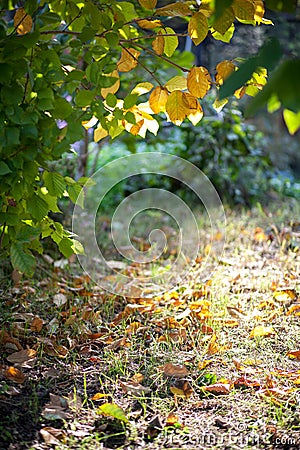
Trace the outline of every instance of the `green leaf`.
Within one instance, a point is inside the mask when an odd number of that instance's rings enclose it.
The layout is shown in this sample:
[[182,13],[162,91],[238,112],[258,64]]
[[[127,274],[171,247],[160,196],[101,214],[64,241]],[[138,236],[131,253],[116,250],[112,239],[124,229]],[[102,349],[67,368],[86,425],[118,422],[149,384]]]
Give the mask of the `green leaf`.
[[86,90],[82,90],[78,92],[76,96],[75,101],[76,106],[81,107],[85,107],[90,105],[93,100],[95,96],[95,92],[94,91]]
[[223,34],[222,34],[215,30],[211,30],[212,35],[214,39],[219,40],[223,42],[229,43],[234,34],[235,28],[234,24],[232,24],[228,30]]
[[287,109],[284,109],[283,114],[284,120],[288,129],[290,134],[295,134],[296,132],[300,127],[300,111],[297,113],[294,112]]
[[72,239],[68,238],[63,238],[63,240],[62,238],[58,244],[58,247],[60,251],[64,256],[68,258],[75,253],[72,247],[73,245]]
[[287,12],[294,13],[296,12],[297,2],[296,0],[267,0],[265,1],[267,8],[274,10]]
[[50,195],[55,196],[62,196],[62,195],[66,188],[66,184],[64,178],[59,174],[55,172],[49,172],[45,171],[43,175],[44,182],[47,189]]
[[67,191],[71,200],[74,204],[78,204],[81,208],[84,208],[84,191],[80,184],[74,183],[76,184],[72,184],[67,187]]
[[35,265],[35,259],[33,255],[28,251],[24,251],[23,245],[20,243],[13,243],[10,248],[11,260],[13,267],[19,271],[20,272],[28,275],[32,275],[34,271]]
[[0,212],[0,222],[1,224],[5,224],[10,226],[14,226],[18,224],[19,220],[19,217],[17,213],[7,212]]
[[125,97],[123,106],[125,109],[129,109],[135,105],[136,105],[137,97],[138,99],[138,94],[130,94]]
[[59,97],[55,99],[55,106],[53,111],[52,112],[53,117],[56,119],[65,119],[70,116],[73,110],[71,105],[67,100],[62,97]]
[[108,93],[105,100],[108,106],[114,108],[116,106],[117,102],[117,98],[114,94],[110,93]]
[[5,175],[12,172],[10,168],[8,166],[4,161],[0,161],[0,175]]
[[213,17],[213,21],[215,21],[219,19],[223,14],[225,10],[231,6],[233,2],[233,0],[215,0],[214,4],[215,8]]
[[175,36],[164,36],[164,53],[167,55],[165,56],[171,57],[177,48],[178,46],[178,37],[177,37],[175,32],[172,28],[168,27],[166,27],[165,30],[165,34],[171,34]]
[[128,22],[137,17],[137,14],[135,10],[134,6],[131,2],[121,1],[123,2],[119,2],[116,6],[122,13],[126,21],[127,22]]
[[35,194],[27,200],[27,208],[28,212],[32,215],[32,217],[40,221],[46,216],[49,210],[49,207],[47,202],[37,195]]
[[99,407],[97,413],[99,414],[103,414],[108,415],[124,422],[128,422],[128,420],[123,409],[118,406],[118,405],[111,403],[105,403]]

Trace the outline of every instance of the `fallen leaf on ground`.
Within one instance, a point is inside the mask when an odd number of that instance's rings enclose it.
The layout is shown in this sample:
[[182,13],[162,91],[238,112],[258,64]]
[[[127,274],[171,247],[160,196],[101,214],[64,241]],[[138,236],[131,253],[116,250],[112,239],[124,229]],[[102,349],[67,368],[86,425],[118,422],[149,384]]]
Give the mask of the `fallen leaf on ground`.
[[3,375],[4,375],[5,378],[13,382],[21,384],[25,381],[25,375],[18,369],[12,366],[11,366],[5,370]]
[[50,393],[50,402],[49,402],[45,405],[43,410],[41,414],[45,418],[49,420],[67,419],[70,415],[67,411],[68,405],[66,399],[57,395]]
[[106,403],[98,407],[97,413],[107,415],[124,422],[128,422],[128,420],[125,414],[124,410],[117,405],[113,403]]
[[138,383],[132,382],[120,382],[120,384],[124,392],[138,396],[142,396],[146,394],[151,392],[151,390],[149,387],[145,387]]
[[38,353],[33,349],[28,349],[24,350],[21,350],[17,352],[13,353],[7,357],[7,359],[10,363],[23,364],[23,363],[33,359],[36,357],[36,353]]
[[169,414],[166,419],[166,426],[174,426],[174,425],[179,423],[179,417],[174,413],[169,413]]
[[287,302],[297,299],[297,294],[295,290],[293,289],[279,289],[281,290],[276,290],[273,294],[273,296],[277,301],[286,303]]
[[261,385],[259,381],[254,379],[250,379],[245,377],[240,377],[234,381],[234,386],[237,387],[248,387],[259,388]]
[[287,355],[288,357],[292,359],[296,359],[300,360],[300,350],[297,350],[293,351],[289,351]]
[[184,397],[188,399],[191,395],[193,391],[193,390],[189,382],[187,381],[182,381],[184,382],[177,383],[176,386],[170,386],[170,390],[174,396],[179,396]]
[[96,401],[104,398],[111,397],[111,394],[101,393],[96,393],[91,399],[91,400]]
[[40,434],[41,434],[46,444],[55,445],[59,445],[65,440],[66,436],[65,432],[60,429],[58,429],[51,427],[45,427],[40,430]]
[[66,296],[62,293],[58,293],[53,296],[53,303],[58,307],[60,307],[67,303],[68,300]]
[[213,363],[213,360],[203,360],[205,361],[200,361],[198,364],[198,368],[199,370],[203,370],[205,368],[209,365]]
[[201,389],[207,392],[217,395],[229,394],[229,393],[231,390],[231,384],[229,383],[217,383],[210,385],[206,386],[202,386]]
[[272,327],[260,326],[256,326],[250,333],[250,338],[260,337],[264,337],[270,336],[275,334],[274,328]]
[[42,330],[43,324],[44,323],[42,319],[38,317],[35,317],[32,321],[30,325],[30,327],[31,331],[35,332],[39,332],[38,333]]
[[180,378],[185,377],[189,375],[189,373],[185,366],[179,365],[175,365],[171,363],[166,363],[163,367],[162,369],[165,376],[177,378]]

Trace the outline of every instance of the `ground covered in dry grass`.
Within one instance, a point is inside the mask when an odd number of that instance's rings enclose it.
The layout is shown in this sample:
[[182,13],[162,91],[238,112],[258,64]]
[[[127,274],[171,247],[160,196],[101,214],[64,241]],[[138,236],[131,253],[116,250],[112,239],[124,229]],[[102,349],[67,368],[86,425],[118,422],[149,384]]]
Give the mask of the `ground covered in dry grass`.
[[35,279],[1,284],[0,367],[0,449],[102,449],[106,448],[139,449],[300,449],[300,250],[300,225],[295,219],[295,211],[289,212],[283,217],[280,212],[270,214],[261,210],[241,214],[229,212],[225,251],[213,276],[203,282],[199,276],[202,258],[200,254],[185,282],[172,291],[157,297],[126,298],[105,293],[80,272],[76,265],[51,270],[41,263]]

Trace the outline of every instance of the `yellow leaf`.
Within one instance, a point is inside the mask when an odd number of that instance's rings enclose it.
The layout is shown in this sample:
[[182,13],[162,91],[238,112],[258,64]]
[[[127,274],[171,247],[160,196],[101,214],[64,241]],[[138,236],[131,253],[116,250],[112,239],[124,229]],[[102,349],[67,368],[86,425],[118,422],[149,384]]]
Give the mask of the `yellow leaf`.
[[156,15],[163,16],[168,16],[172,17],[176,16],[183,17],[187,16],[192,15],[192,11],[186,3],[176,2],[177,3],[172,3],[163,7],[157,9],[156,11]]
[[[191,386],[188,381],[184,380],[179,386],[170,386],[170,390],[174,396],[179,396],[184,397],[188,399],[191,395],[193,391],[192,387]],[[175,423],[177,422],[178,424],[178,419]],[[172,425],[170,422],[169,425]],[[171,418],[170,421],[172,420]]]
[[195,45],[199,45],[206,37],[208,32],[208,21],[204,14],[201,12],[196,12],[192,17],[188,25],[188,32],[192,40]]
[[138,25],[139,26],[144,29],[155,29],[155,28],[163,26],[162,22],[159,20],[153,20],[141,19],[137,19],[136,22]]
[[296,359],[300,360],[300,350],[297,350],[293,351],[289,351],[287,355],[288,357],[292,359]]
[[19,8],[18,10],[17,8],[14,18],[14,27],[15,27],[18,34],[23,35],[24,35],[31,31],[33,23],[31,16],[27,14],[24,8]]
[[111,403],[105,403],[98,408],[98,414],[103,414],[107,415],[124,422],[128,422],[128,420],[123,409],[118,406],[118,405]]
[[213,23],[213,29],[217,31],[219,33],[223,35],[225,34],[227,30],[231,27],[234,21],[235,17],[232,8],[229,8],[225,9],[221,17]]
[[203,98],[207,93],[211,86],[211,78],[209,73],[206,68],[201,66],[202,67],[195,67],[190,70],[187,79],[187,86],[190,93],[196,97]]
[[154,9],[156,7],[157,1],[158,0],[138,0],[139,4],[146,9]]
[[11,366],[5,370],[3,374],[5,378],[13,382],[21,384],[25,381],[25,375],[18,369],[12,366]]
[[108,133],[105,129],[100,126],[95,130],[94,135],[94,141],[97,142],[99,141],[108,135]]
[[[172,426],[178,423],[179,423],[179,419],[177,415],[174,413],[169,413],[169,414],[166,419],[166,425],[168,426]],[[175,394],[172,389],[177,389],[171,387],[170,389],[173,394]]]
[[287,303],[294,300],[297,300],[297,294],[295,290],[293,289],[282,289],[280,290],[276,290],[273,294],[274,297],[277,301]]
[[157,114],[162,111],[165,111],[165,108],[167,100],[169,95],[167,90],[159,86],[158,85],[151,93],[149,99],[149,103],[150,107],[155,114]]
[[193,94],[187,93],[183,93],[185,99],[189,107],[187,114],[187,117],[194,126],[198,124],[202,118],[203,116],[203,110],[197,98],[192,95]]
[[198,363],[198,369],[201,370],[205,369],[206,367],[214,362],[213,360],[205,360]]
[[161,36],[161,31],[160,31],[152,42],[152,47],[156,54],[161,55],[163,54],[164,50],[165,41],[163,36]]
[[184,96],[182,92],[178,90],[174,90],[169,96],[167,101],[166,104],[166,113],[168,114],[170,121],[177,125],[180,125],[186,117],[188,112],[188,106],[184,100]]
[[137,122],[133,125],[131,124],[127,124],[125,125],[125,129],[131,133],[131,134],[135,136],[138,135],[144,123],[144,119],[141,120]]
[[212,106],[213,106],[214,109],[218,112],[220,112],[223,108],[228,102],[228,100],[227,98],[220,100],[218,99],[220,98],[216,98]]
[[247,87],[243,86],[242,87],[238,89],[234,92],[234,96],[239,99],[243,97],[247,91]]
[[264,4],[262,0],[253,0],[254,5],[255,9],[254,20],[255,18],[256,23],[260,24],[261,23],[264,16],[265,11]]
[[284,120],[290,134],[292,135],[296,133],[296,132],[300,127],[300,111],[298,112],[297,113],[288,109],[284,109],[283,112],[283,114]]
[[238,20],[249,21],[254,21],[255,9],[254,3],[250,0],[234,0],[233,3],[232,7],[235,15]]
[[117,92],[120,86],[120,82],[119,75],[117,70],[114,70],[113,72],[107,75],[107,76],[117,78],[117,79],[113,85],[107,88],[101,88],[101,94],[104,99],[106,98],[109,93],[114,94]]
[[217,83],[220,85],[222,85],[225,79],[234,71],[235,71],[236,67],[230,60],[224,60],[217,64],[216,69],[216,74],[215,78]]
[[165,56],[171,57],[177,48],[178,46],[178,38],[175,32],[172,28],[168,27],[166,27],[165,30],[165,34],[170,34],[173,36],[164,36],[164,53],[167,55]]
[[120,72],[128,72],[135,68],[138,63],[138,58],[140,54],[140,52],[139,51],[133,48],[123,48],[122,50],[121,57],[117,64],[117,67]]
[[131,92],[131,94],[135,94],[142,95],[149,92],[153,87],[153,84],[149,82],[145,82],[143,83],[138,83],[135,87]]
[[82,126],[87,130],[97,124],[98,120],[94,115],[90,120],[86,121],[82,121]]
[[272,327],[261,326],[257,326],[251,331],[250,336],[250,338],[260,337],[274,335],[275,333],[274,328]]
[[102,399],[106,397],[110,397],[112,394],[99,393],[99,392],[95,394],[94,395],[91,399],[91,400],[96,401]]
[[183,90],[187,89],[187,79],[183,76],[176,76],[172,78],[165,84],[165,88],[170,92],[172,92],[176,90]]

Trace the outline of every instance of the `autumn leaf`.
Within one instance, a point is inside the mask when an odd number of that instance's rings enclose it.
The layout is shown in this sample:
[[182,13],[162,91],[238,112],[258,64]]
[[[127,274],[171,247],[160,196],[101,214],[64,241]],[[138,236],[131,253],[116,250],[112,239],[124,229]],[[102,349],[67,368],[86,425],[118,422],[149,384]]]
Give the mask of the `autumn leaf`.
[[31,16],[27,14],[24,8],[19,8],[18,10],[17,8],[14,18],[14,27],[15,27],[18,34],[23,35],[24,35],[30,32],[32,28],[33,22]]
[[99,393],[94,394],[92,398],[91,399],[92,401],[96,401],[100,400],[104,398],[110,397],[112,396],[111,394],[101,393],[97,392]]
[[201,389],[205,391],[216,395],[220,395],[229,394],[231,390],[231,384],[229,383],[217,383],[206,386],[202,386]]
[[162,35],[161,37],[161,32],[158,32],[157,36],[155,38],[152,42],[152,47],[156,54],[158,55],[162,55],[164,51],[165,41],[164,37]]
[[194,126],[198,124],[202,118],[203,116],[203,110],[197,98],[192,95],[192,94],[184,92],[184,97],[187,103],[189,108],[187,113],[187,117]]
[[179,419],[177,415],[174,413],[169,413],[166,419],[166,426],[173,426],[178,423],[179,423]]
[[40,429],[40,435],[41,433],[43,439],[46,444],[51,445],[60,446],[62,442],[64,442],[66,438],[66,434],[63,430],[54,428],[52,427],[45,427]]
[[163,52],[164,52],[166,56],[171,57],[177,48],[178,46],[178,38],[175,31],[171,28],[170,27],[166,27],[165,30],[165,34],[169,34],[172,36],[165,36],[163,37],[164,41],[164,47]]
[[265,10],[264,6],[264,2],[261,0],[254,0],[254,5],[255,9],[254,18],[257,24],[259,24],[261,23],[264,16]]
[[117,67],[120,72],[128,72],[130,71],[137,66],[138,62],[138,58],[140,54],[141,53],[137,50],[133,48],[123,48],[122,50],[121,57],[117,64]]
[[193,42],[196,46],[200,44],[206,37],[208,33],[208,21],[204,14],[201,12],[196,12],[192,17],[189,22],[188,27],[188,32]]
[[22,364],[31,360],[35,359],[37,353],[36,350],[32,349],[25,349],[27,350],[23,350],[16,352],[15,352],[8,356],[7,359],[10,363],[17,364]]
[[253,21],[254,19],[255,11],[256,13],[254,4],[252,0],[234,0],[233,3],[232,7],[235,15],[238,20],[247,21]]
[[162,369],[165,376],[169,377],[180,378],[185,377],[189,375],[189,373],[185,366],[179,365],[175,365],[171,363],[166,363],[163,367]]
[[169,95],[167,89],[165,89],[159,86],[157,86],[151,93],[149,99],[149,103],[150,107],[155,114],[157,114],[160,112],[165,110],[166,103]]
[[183,90],[187,89],[187,81],[186,77],[182,76],[176,76],[172,78],[163,86],[170,92],[172,92],[175,90]]
[[211,86],[211,78],[209,73],[206,68],[201,66],[202,67],[195,67],[190,70],[187,77],[187,86],[190,93],[196,97],[203,98],[207,93]]
[[44,322],[40,317],[34,317],[34,318],[31,323],[30,326],[31,331],[35,332],[39,332],[38,333],[42,330]]
[[188,112],[188,106],[184,100],[184,96],[182,92],[178,90],[174,90],[169,96],[166,103],[166,113],[168,114],[170,121],[177,125],[180,125],[186,117]]
[[120,382],[120,386],[121,386],[123,391],[130,394],[137,396],[143,396],[146,394],[151,392],[151,389],[148,387],[146,387],[136,382],[132,381],[133,382]]
[[128,419],[125,414],[124,410],[117,405],[113,403],[106,403],[98,407],[97,413],[100,414],[104,414],[110,416],[123,422],[128,422]]
[[300,360],[300,350],[297,350],[293,351],[289,351],[287,355],[288,357],[292,359],[296,359]]
[[157,9],[155,14],[160,16],[164,16],[177,17],[175,16],[183,17],[188,16],[192,14],[192,12],[188,5],[186,3],[176,2],[177,3],[172,3]]
[[138,19],[136,21],[137,25],[144,29],[154,29],[158,27],[162,27],[163,25],[161,21],[156,19],[156,20]]
[[207,366],[213,363],[213,360],[202,360],[204,361],[200,361],[198,364],[198,369],[201,370],[205,369]]
[[230,28],[234,21],[235,17],[232,8],[226,8],[223,12],[222,16],[220,18],[213,22],[213,29],[215,30],[222,35],[224,35],[229,28]]
[[149,82],[141,82],[143,83],[139,83],[132,89],[131,94],[138,94],[139,96],[144,94],[147,93],[152,90],[153,86],[153,84]]
[[12,366],[9,366],[4,372],[4,377],[9,380],[16,383],[21,384],[25,381],[25,375],[18,369]]
[[187,398],[188,399],[191,395],[193,391],[193,390],[190,384],[187,380],[179,380],[179,382],[177,382],[176,386],[170,386],[170,390],[174,396],[178,396]]
[[156,7],[157,1],[158,0],[138,0],[139,4],[146,9],[154,9]]
[[297,299],[297,294],[295,290],[293,289],[279,289],[281,290],[277,290],[273,293],[273,297],[274,297],[276,301],[286,303]]
[[257,326],[251,331],[250,336],[250,338],[263,337],[265,337],[270,336],[275,334],[274,328],[270,326],[271,327],[261,326]]
[[215,78],[217,83],[220,85],[222,85],[225,79],[234,71],[235,71],[236,67],[230,60],[224,60],[217,64],[216,69],[216,74]]
[[99,142],[102,139],[108,136],[108,133],[101,125],[97,127],[97,128],[94,132],[94,140],[95,142]]

